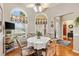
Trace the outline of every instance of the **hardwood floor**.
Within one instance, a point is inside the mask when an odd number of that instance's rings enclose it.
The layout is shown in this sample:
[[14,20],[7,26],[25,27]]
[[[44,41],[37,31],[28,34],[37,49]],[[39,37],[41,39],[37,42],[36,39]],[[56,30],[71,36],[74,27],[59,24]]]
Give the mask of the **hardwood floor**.
[[79,56],[79,54],[73,52],[71,48],[60,45],[57,45],[56,50],[56,56]]
[[[53,45],[55,44],[51,45],[53,47],[48,47],[47,54],[47,56],[79,56],[79,54],[73,52],[72,50],[73,49],[62,45],[57,44]],[[20,50],[18,48],[13,51],[5,55],[8,56],[20,56]],[[55,50],[55,54],[54,52]]]
[[19,48],[16,48],[16,49],[4,55],[7,56],[19,56],[20,55],[20,51]]

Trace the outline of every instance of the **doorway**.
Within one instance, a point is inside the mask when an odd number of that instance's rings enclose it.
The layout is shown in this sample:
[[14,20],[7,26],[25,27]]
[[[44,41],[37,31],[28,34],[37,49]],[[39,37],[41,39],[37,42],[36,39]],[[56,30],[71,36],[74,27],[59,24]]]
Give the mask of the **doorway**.
[[66,20],[68,21],[64,21],[63,28],[63,39],[67,41],[70,41],[72,43],[68,46],[71,48],[73,48],[73,27],[74,21],[72,20]]
[[67,24],[65,22],[63,25],[63,39],[66,40],[67,38]]

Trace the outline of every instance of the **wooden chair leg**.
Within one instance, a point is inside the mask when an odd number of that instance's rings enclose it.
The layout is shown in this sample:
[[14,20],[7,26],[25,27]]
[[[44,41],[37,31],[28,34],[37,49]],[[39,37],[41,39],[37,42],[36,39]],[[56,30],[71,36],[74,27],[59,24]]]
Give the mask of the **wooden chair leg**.
[[46,51],[46,55],[44,56],[47,56],[47,49]]
[[21,56],[24,56],[22,54],[21,52]]
[[21,49],[20,51],[20,55],[23,56],[22,51]]
[[45,51],[45,56],[47,56],[47,49],[43,50],[44,53]]

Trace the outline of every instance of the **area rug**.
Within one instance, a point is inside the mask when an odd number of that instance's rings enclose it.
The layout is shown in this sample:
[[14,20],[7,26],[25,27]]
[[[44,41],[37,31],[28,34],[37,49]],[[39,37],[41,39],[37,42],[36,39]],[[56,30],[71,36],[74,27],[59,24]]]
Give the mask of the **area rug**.
[[71,41],[63,40],[57,40],[57,43],[65,46],[69,46],[71,43]]

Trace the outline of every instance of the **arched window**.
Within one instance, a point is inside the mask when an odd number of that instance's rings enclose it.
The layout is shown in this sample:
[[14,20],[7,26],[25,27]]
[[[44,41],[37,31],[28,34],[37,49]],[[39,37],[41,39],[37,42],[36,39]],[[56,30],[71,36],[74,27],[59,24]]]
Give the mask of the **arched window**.
[[27,30],[28,26],[28,24],[27,15],[25,11],[19,8],[15,8],[13,9],[12,9],[10,13],[11,21],[15,23],[15,33],[18,34],[22,34],[27,35],[28,28]]
[[11,12],[11,16],[10,14],[11,18],[11,22],[12,21],[18,22],[27,23],[27,16],[24,11],[18,8],[14,8]]
[[36,24],[47,24],[47,17],[45,15],[39,14],[41,15],[37,15],[36,18]]
[[36,17],[36,31],[38,31],[42,33],[42,35],[46,35],[46,29],[47,25],[46,27],[47,22],[47,18],[46,14],[37,14]]

